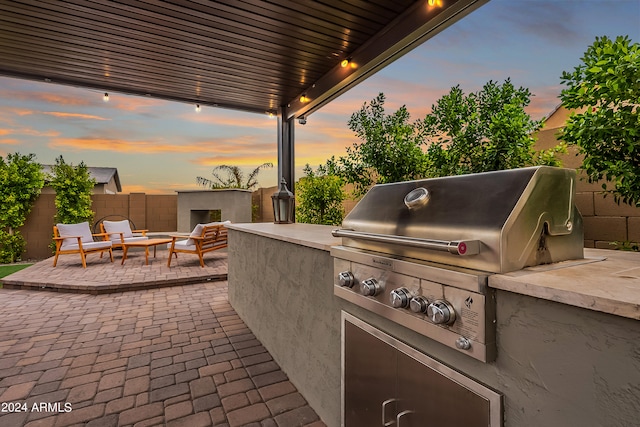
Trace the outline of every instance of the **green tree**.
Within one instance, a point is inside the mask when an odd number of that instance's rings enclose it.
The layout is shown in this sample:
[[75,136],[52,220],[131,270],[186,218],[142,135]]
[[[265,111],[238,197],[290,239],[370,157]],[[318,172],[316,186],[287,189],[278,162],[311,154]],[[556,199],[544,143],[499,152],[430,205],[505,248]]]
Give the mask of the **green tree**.
[[427,176],[431,177],[483,172],[541,164],[557,166],[560,162],[554,153],[566,151],[562,145],[546,151],[536,152],[533,148],[536,139],[531,135],[542,127],[542,121],[535,121],[525,112],[525,108],[530,102],[531,93],[528,89],[521,87],[516,89],[508,78],[502,85],[490,81],[478,92],[465,95],[459,86],[455,86],[432,106],[432,112],[427,115],[421,125],[425,133],[428,146],[427,153]]
[[381,92],[368,106],[366,102],[359,111],[353,113],[348,123],[349,127],[363,142],[358,142],[347,148],[347,155],[336,160],[330,160],[330,165],[335,166],[346,182],[355,184],[355,190],[357,194],[363,194],[368,188],[377,183],[394,182],[415,179],[424,175],[426,163],[423,151],[421,147],[424,141],[420,128],[414,123],[410,123],[410,115],[405,106],[400,107],[397,111],[391,114],[386,114],[384,108],[385,96]]
[[543,121],[534,121],[524,110],[529,103],[531,95],[528,89],[514,87],[508,78],[502,86],[490,80],[479,92],[465,95],[458,85],[432,106],[432,112],[423,119],[411,123],[409,113],[404,105],[393,114],[386,114],[384,110],[385,97],[382,93],[351,116],[349,126],[363,142],[354,143],[352,147],[348,147],[346,156],[327,160],[327,167],[335,169],[346,182],[355,184],[355,195],[361,195],[374,184],[432,177],[482,172],[536,165],[560,166],[557,154],[566,151],[563,143],[549,150],[536,152],[533,148],[536,139],[531,135],[541,127]]
[[82,162],[76,166],[66,163],[61,155],[56,160],[56,164],[52,167],[52,172],[49,178],[50,184],[56,193],[55,200],[55,204],[57,211],[55,218],[55,222],[60,223],[72,224],[87,221],[91,223],[94,217],[94,213],[91,206],[92,202],[91,195],[96,182],[90,175],[87,166]]
[[343,187],[343,181],[339,176],[330,173],[326,167],[321,166],[314,172],[310,166],[306,164],[303,170],[306,175],[296,183],[296,221],[303,223],[334,225],[340,225],[344,216],[344,208],[342,204],[346,197]]
[[18,228],[23,226],[30,211],[44,184],[44,177],[40,164],[34,161],[35,154],[23,155],[16,153],[7,155],[6,160],[0,157],[0,200],[3,200],[0,204],[0,262],[14,262],[19,260],[25,248],[26,243]]
[[[202,177],[197,177],[196,179],[198,184],[209,189],[221,189],[230,188],[247,189],[251,190],[258,184],[257,177],[260,171],[265,168],[269,168],[273,167],[273,164],[269,162],[265,162],[253,170],[245,179],[244,174],[240,167],[227,165],[219,165],[212,169],[213,180]],[[220,172],[224,172],[227,176],[221,176]]]
[[572,113],[560,135],[562,140],[578,147],[580,153],[584,155],[582,166],[591,182],[604,179],[602,186],[605,194],[612,194],[617,203],[622,202],[632,205],[640,206],[640,117],[638,113],[640,106],[640,44],[634,43],[626,36],[618,36],[615,41],[605,37],[596,37],[594,44],[589,46],[581,59],[582,63],[574,68],[573,72],[563,72],[560,81],[568,87],[562,90],[560,97],[564,106],[569,109],[583,111]]

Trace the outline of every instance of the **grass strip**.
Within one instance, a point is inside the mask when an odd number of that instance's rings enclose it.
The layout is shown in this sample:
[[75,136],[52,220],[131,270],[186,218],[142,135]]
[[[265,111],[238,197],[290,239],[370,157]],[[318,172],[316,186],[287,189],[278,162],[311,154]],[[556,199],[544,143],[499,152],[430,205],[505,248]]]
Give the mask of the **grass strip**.
[[[0,265],[0,279],[9,275],[13,273],[33,265],[34,264],[11,264],[9,265]],[[2,288],[2,284],[1,279],[0,282],[0,288]]]

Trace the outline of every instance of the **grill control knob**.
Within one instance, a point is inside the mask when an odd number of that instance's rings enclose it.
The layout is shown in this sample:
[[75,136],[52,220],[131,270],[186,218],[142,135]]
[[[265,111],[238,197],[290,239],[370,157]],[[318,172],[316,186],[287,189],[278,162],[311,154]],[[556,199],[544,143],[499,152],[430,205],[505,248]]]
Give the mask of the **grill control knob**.
[[403,287],[404,288],[399,288],[391,291],[390,296],[390,301],[391,305],[395,308],[407,308],[409,305],[409,301],[411,297],[409,290]]
[[427,308],[427,315],[431,321],[435,324],[440,324],[449,325],[454,323],[455,319],[455,311],[453,307],[447,302],[443,300],[436,300],[429,304]]
[[362,295],[369,296],[376,296],[381,292],[382,288],[376,279],[372,278],[362,280],[361,287],[361,291]]
[[428,300],[425,297],[421,296],[416,296],[412,298],[411,299],[409,305],[410,310],[415,313],[423,313],[423,314],[427,312],[427,308],[429,304]]
[[471,347],[471,342],[470,340],[462,336],[455,340],[455,345],[458,349],[465,350],[469,350]]
[[347,287],[352,288],[355,283],[355,279],[352,273],[348,271],[343,271],[345,272],[340,272],[338,275],[338,279],[339,285],[343,287]]

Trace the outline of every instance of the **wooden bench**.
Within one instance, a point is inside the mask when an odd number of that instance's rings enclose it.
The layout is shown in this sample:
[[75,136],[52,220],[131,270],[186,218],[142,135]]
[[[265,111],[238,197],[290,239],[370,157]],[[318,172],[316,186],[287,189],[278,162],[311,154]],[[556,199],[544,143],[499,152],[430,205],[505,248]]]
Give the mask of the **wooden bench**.
[[177,256],[177,252],[198,255],[201,267],[205,267],[203,255],[208,252],[213,251],[227,247],[227,228],[221,224],[210,225],[206,224],[198,224],[194,229],[188,239],[179,241],[177,239],[185,236],[169,236],[173,239],[169,245],[168,243],[169,253],[167,266],[171,267],[172,254]]

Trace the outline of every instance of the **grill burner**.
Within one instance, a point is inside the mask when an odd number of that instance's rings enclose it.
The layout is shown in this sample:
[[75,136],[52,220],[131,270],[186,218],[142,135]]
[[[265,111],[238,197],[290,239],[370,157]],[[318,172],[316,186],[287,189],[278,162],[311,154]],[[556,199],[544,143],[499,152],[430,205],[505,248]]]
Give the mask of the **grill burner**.
[[374,186],[343,221],[343,228],[333,232],[333,236],[342,237],[342,246],[333,247],[335,279],[334,294],[480,360],[489,361],[495,359],[495,311],[494,294],[486,285],[491,274],[515,271],[525,267],[583,258],[583,236],[582,219],[574,204],[576,174],[574,170],[546,167],[536,167],[380,185]]

